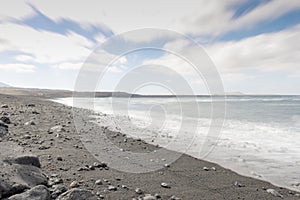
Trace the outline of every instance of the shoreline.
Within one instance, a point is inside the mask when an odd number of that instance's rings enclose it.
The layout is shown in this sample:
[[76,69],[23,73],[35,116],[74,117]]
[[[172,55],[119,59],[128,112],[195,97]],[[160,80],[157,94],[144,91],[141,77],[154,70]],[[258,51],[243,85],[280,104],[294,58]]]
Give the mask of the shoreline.
[[[14,96],[0,95],[1,104],[7,104],[9,109],[0,110],[6,112],[14,125],[9,125],[9,134],[3,137],[1,143],[11,142],[15,145],[21,148],[20,152],[30,153],[38,156],[41,161],[42,171],[49,175],[56,174],[62,179],[62,184],[68,188],[73,181],[78,181],[78,188],[86,189],[95,193],[99,192],[98,198],[113,199],[129,199],[141,197],[145,197],[145,193],[154,196],[157,192],[164,199],[169,199],[173,196],[183,199],[227,199],[279,199],[266,190],[273,189],[283,195],[283,199],[299,199],[297,193],[286,189],[274,186],[267,182],[248,177],[242,176],[232,171],[213,163],[197,159],[188,155],[184,154],[176,161],[169,166],[153,172],[138,174],[125,173],[111,168],[104,170],[80,170],[78,169],[99,161],[87,151],[76,131],[73,123],[72,114],[72,109],[67,106],[44,99],[33,97]],[[110,141],[127,151],[138,152],[155,150],[157,147],[139,140],[125,137],[123,134],[106,130],[105,133]],[[62,129],[49,132],[54,126],[61,126]],[[34,121],[35,125],[28,126],[23,124],[30,121]],[[170,188],[162,187],[160,183],[167,183]],[[95,184],[95,180],[102,180],[102,185]],[[109,186],[114,186],[116,191],[108,190]],[[141,188],[142,193],[138,194],[135,190]],[[25,107],[29,104],[34,104],[34,107]],[[28,135],[27,140],[23,136]],[[98,128],[98,131],[105,132]],[[126,144],[123,139],[127,139]],[[109,168],[111,163],[107,163]]]

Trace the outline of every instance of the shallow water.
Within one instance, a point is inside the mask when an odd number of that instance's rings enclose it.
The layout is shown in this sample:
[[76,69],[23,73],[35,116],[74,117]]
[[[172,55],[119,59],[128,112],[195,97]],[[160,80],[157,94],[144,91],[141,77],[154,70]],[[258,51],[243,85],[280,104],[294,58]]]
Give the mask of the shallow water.
[[[57,102],[72,106],[92,109],[98,112],[105,113],[97,121],[103,126],[108,126],[113,130],[117,130],[134,137],[138,137],[173,150],[184,152],[193,156],[218,163],[241,174],[269,181],[277,185],[299,190],[300,188],[292,185],[300,183],[300,96],[229,96],[225,100],[221,97],[212,98],[205,96],[194,98],[134,98],[130,99],[124,98],[100,98],[94,99],[78,98],[73,102],[72,98],[57,99]],[[226,111],[222,131],[213,128],[214,121],[222,122],[223,104]],[[212,147],[204,151],[209,154],[203,154],[203,149],[205,145]],[[215,115],[211,116],[214,110]]]

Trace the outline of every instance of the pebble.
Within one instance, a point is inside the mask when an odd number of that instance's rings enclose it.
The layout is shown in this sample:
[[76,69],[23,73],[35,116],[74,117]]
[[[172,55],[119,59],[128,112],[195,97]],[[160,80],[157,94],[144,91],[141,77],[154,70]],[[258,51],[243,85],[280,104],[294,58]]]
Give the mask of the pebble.
[[60,156],[58,156],[57,159],[59,161],[63,161],[63,158]]
[[283,198],[283,194],[282,196],[280,193],[273,189],[267,189],[267,191],[266,189],[267,193],[269,193],[276,197],[280,197]]
[[140,188],[136,188],[135,191],[137,194],[142,194],[143,192]]
[[176,195],[174,195],[170,197],[170,200],[180,200],[180,198],[175,196]]
[[156,200],[157,198],[156,197],[151,195],[152,194],[146,194],[143,198],[143,200]]
[[30,125],[36,125],[34,121],[29,121],[23,124],[27,126]]
[[90,169],[88,167],[84,166],[85,167],[80,167],[76,170],[79,171],[89,171]]
[[7,104],[3,104],[2,106],[1,104],[1,108],[8,108],[8,105]]
[[116,191],[117,189],[115,186],[109,185],[108,188],[109,191]]
[[209,168],[207,167],[203,167],[204,172],[205,171],[209,171]]
[[161,183],[161,187],[166,188],[172,188],[166,183]]
[[74,188],[79,187],[79,183],[77,181],[73,181],[72,183],[71,181],[70,188]]
[[234,186],[240,187],[244,187],[246,186],[242,184],[237,181],[235,181],[234,184]]
[[1,121],[7,124],[11,124],[10,118],[3,116],[0,118]]
[[102,185],[102,183],[103,185],[102,180],[98,179],[100,180],[96,180],[95,183],[97,185]]
[[50,146],[39,146],[38,149],[41,150],[46,150],[50,148]]

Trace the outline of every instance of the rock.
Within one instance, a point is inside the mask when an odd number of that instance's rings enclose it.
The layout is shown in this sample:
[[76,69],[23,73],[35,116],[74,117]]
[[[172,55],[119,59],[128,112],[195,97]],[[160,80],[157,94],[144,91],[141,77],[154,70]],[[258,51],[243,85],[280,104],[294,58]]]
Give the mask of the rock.
[[50,186],[57,185],[64,182],[63,181],[61,178],[50,178],[48,182],[49,187]]
[[58,156],[57,159],[59,161],[63,161],[63,158],[60,156]]
[[205,171],[209,171],[209,168],[207,167],[203,167],[204,172]]
[[89,171],[90,169],[88,167],[84,166],[85,167],[80,167],[76,170],[79,171]]
[[176,195],[174,195],[170,197],[170,200],[180,200],[180,198],[175,196]]
[[26,156],[22,156],[15,158],[8,158],[3,161],[10,163],[11,164],[13,163],[21,165],[30,165],[40,168],[41,166],[39,159],[37,156],[28,156],[24,155]]
[[102,185],[103,184],[101,180],[99,179],[100,180],[96,180],[95,183],[97,185]]
[[161,183],[161,187],[166,188],[172,188],[166,183]]
[[51,128],[50,127],[50,131],[55,132],[65,132],[65,130],[62,126],[58,125],[59,126],[55,126]]
[[1,137],[7,134],[8,132],[8,127],[5,123],[0,120],[0,137]]
[[39,186],[34,187],[31,189],[23,193],[14,195],[8,198],[8,200],[50,200],[50,193],[48,189],[44,186],[43,185],[39,185]]
[[7,124],[11,124],[10,118],[6,117],[7,116],[2,116],[0,119],[1,121]]
[[157,198],[156,197],[151,195],[152,194],[146,194],[143,198],[143,200],[156,200]]
[[27,126],[32,125],[36,125],[34,121],[29,121],[25,123],[23,124]]
[[46,146],[42,145],[37,148],[40,150],[46,150],[52,147],[48,146]]
[[109,166],[105,163],[103,162],[100,163],[96,162],[92,165],[96,168],[105,168]]
[[124,189],[128,189],[128,187],[129,186],[125,185],[120,186]]
[[240,183],[237,181],[235,181],[234,184],[234,186],[239,187],[245,187],[245,185]]
[[25,105],[28,107],[35,107],[35,104],[30,103],[30,104]]
[[16,158],[6,158],[0,162],[1,167],[0,174],[0,196],[3,197],[11,196],[12,195],[23,192],[26,189],[40,185],[47,185],[47,177],[40,171],[39,166],[40,168],[40,163],[37,157],[33,156],[20,156]]
[[273,189],[267,189],[267,191],[266,189],[267,193],[269,193],[276,197],[284,198],[282,197],[284,196],[280,194],[280,193]]
[[57,185],[53,186],[54,188],[52,193],[51,194],[51,198],[54,199],[56,198],[61,194],[67,191],[67,188],[63,185]]
[[108,188],[109,191],[116,191],[117,189],[115,186],[109,185]]
[[8,105],[7,104],[3,104],[2,106],[1,104],[1,108],[8,108]]
[[143,192],[140,188],[136,188],[135,191],[137,194],[142,194]]
[[47,185],[47,177],[41,172],[39,168],[34,166],[28,165],[16,165],[17,175],[21,177],[24,182],[31,187],[31,186],[42,185]]
[[97,200],[97,196],[92,193],[92,192],[88,190],[78,189],[72,189],[60,195],[57,199],[58,200]]
[[71,181],[70,188],[74,188],[79,187],[79,183],[77,181],[73,181],[72,183]]

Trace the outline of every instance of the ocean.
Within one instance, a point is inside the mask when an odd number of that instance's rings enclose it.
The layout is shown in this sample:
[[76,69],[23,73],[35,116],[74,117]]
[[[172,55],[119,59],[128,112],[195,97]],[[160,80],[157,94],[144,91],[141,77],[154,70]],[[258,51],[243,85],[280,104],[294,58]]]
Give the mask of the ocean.
[[[128,99],[119,97],[115,98],[61,98],[54,101],[76,107],[92,109],[101,114],[97,121],[101,126],[106,126],[110,129],[124,133],[132,137],[141,138],[150,143],[156,144],[172,150],[186,153],[192,156],[217,163],[224,167],[234,170],[240,174],[268,181],[276,185],[300,191],[300,96],[234,96],[220,97],[199,96],[195,97],[141,97]],[[210,148],[204,149],[205,145]],[[220,127],[213,127],[223,125]]]

